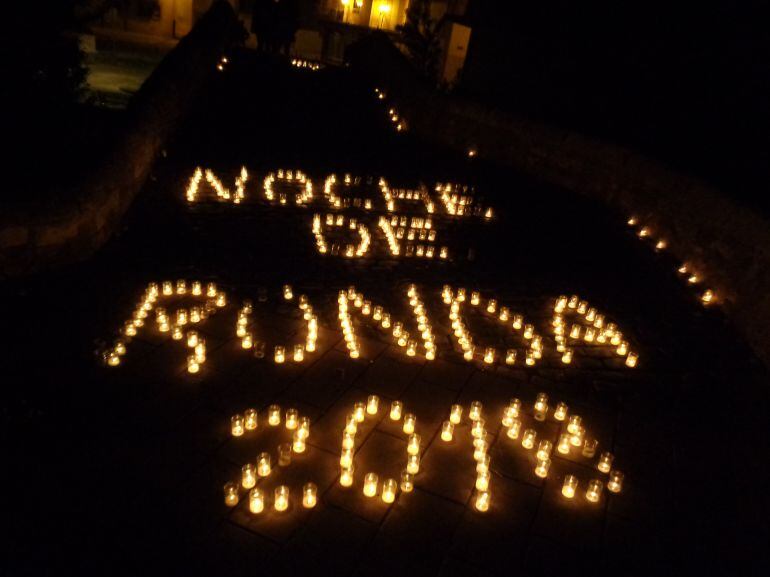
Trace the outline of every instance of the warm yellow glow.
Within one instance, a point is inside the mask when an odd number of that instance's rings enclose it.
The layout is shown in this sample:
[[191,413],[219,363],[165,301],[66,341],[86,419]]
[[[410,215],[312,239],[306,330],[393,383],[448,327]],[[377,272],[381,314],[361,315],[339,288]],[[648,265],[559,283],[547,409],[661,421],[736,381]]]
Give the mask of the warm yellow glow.
[[566,475],[564,479],[563,485],[561,491],[563,496],[569,499],[573,498],[577,490],[578,480],[575,476],[571,475]]
[[259,514],[263,512],[265,503],[264,500],[264,493],[258,488],[253,488],[249,493],[249,508],[251,513],[255,514]]
[[236,414],[231,417],[231,435],[237,437],[243,435],[244,431],[244,420],[242,415]]
[[600,480],[596,479],[592,479],[589,483],[588,487],[585,494],[586,499],[590,502],[596,503],[600,500],[601,494],[603,488],[603,484]]
[[390,419],[396,421],[401,419],[403,408],[403,402],[396,400],[391,403],[390,415]]
[[600,456],[599,460],[597,464],[597,469],[604,473],[609,473],[611,469],[614,458],[613,454],[609,452],[603,452]]
[[444,421],[442,425],[441,434],[441,439],[446,442],[451,442],[453,438],[454,428],[454,424],[449,421]]
[[317,500],[317,486],[311,482],[307,482],[303,487],[303,507],[308,508],[312,508],[316,506]]
[[451,408],[450,415],[449,419],[451,423],[455,425],[460,423],[462,418],[463,408],[460,404],[454,404]]
[[476,509],[481,512],[486,512],[489,507],[491,498],[489,492],[483,491],[478,493],[476,498],[475,505]]
[[415,428],[417,420],[416,416],[411,413],[407,413],[404,417],[403,427],[402,429],[404,433],[410,435],[414,433]]
[[375,473],[367,473],[364,480],[363,493],[366,497],[373,497],[377,494],[378,486],[378,475]]
[[241,483],[244,489],[251,489],[256,485],[256,481],[257,475],[256,466],[252,463],[246,463],[242,468],[242,479]]
[[386,479],[383,483],[382,489],[382,493],[381,497],[384,503],[393,503],[395,499],[398,486],[398,482],[394,479]]
[[229,507],[233,507],[237,505],[239,501],[238,486],[235,482],[229,482],[224,485],[224,498],[225,504]]
[[289,487],[285,485],[281,485],[275,488],[274,495],[274,509],[279,512],[282,512],[288,509],[289,503],[289,496],[290,494]]
[[624,478],[624,474],[622,472],[615,470],[611,470],[607,484],[607,488],[610,492],[615,493],[621,493]]

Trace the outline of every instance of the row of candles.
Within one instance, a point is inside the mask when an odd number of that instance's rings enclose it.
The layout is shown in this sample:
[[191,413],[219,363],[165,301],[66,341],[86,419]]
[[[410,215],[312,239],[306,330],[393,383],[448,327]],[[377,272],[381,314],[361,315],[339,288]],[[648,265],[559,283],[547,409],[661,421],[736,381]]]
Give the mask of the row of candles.
[[421,185],[420,189],[404,189],[406,188],[393,189],[394,197],[400,200],[415,201],[421,201],[424,205],[429,215],[435,213],[435,205],[428,192],[427,188]]
[[[197,331],[188,331],[186,335],[183,328],[189,324],[198,324],[227,304],[227,295],[212,282],[205,285],[200,281],[193,281],[188,285],[187,280],[181,279],[175,282],[163,281],[160,285],[155,282],[149,283],[132,314],[131,318],[125,322],[121,331],[121,337],[115,340],[112,346],[104,352],[103,359],[108,366],[118,366],[127,351],[127,342],[138,334],[139,329],[145,325],[145,320],[155,308],[157,329],[162,333],[170,333],[174,340],[186,340],[187,345],[195,351],[187,359],[188,372],[197,372],[206,359],[206,349],[205,340],[199,337]],[[183,296],[206,297],[204,305],[177,309],[172,318],[164,308],[156,307],[158,300],[162,297]]]
[[[300,192],[295,193],[294,200],[296,205],[302,205],[311,202],[313,198],[313,187],[312,182],[301,170],[289,170],[279,169],[274,173],[272,172],[267,175],[263,181],[263,187],[265,198],[269,201],[273,201],[277,198],[272,184],[277,181],[291,185],[299,185]],[[278,198],[279,204],[284,205],[288,204],[288,196],[286,192],[278,192]]]
[[321,69],[323,65],[317,62],[307,60],[299,58],[293,58],[291,61],[292,66],[313,71],[317,71]]
[[[571,362],[572,354],[572,349],[567,346],[569,339],[589,344],[594,344],[614,347],[615,352],[618,356],[625,357],[625,365],[630,368],[636,367],[638,362],[638,354],[630,350],[630,346],[615,323],[607,322],[606,316],[577,295],[561,295],[556,300],[554,306],[554,316],[552,322],[558,352],[562,354],[563,363],[567,355]],[[584,325],[578,324],[567,325],[565,317],[566,313],[572,313],[582,318]]]
[[[378,226],[385,236],[391,256],[400,256],[433,259],[436,254],[436,247],[429,244],[422,244],[406,243],[404,251],[402,253],[402,246],[399,240],[406,236],[409,241],[415,238],[421,239],[424,238],[430,240],[436,238],[436,231],[423,228],[418,230],[411,228],[407,232],[405,228],[401,227],[394,229],[392,223],[394,221],[398,221],[398,217],[395,216],[389,219],[385,216],[380,216],[378,222]],[[448,247],[443,246],[438,249],[438,258],[444,260],[449,257]]]
[[[651,240],[654,244],[655,251],[661,251],[666,249],[668,245],[667,240],[660,238],[656,240],[653,237],[653,231],[650,226],[644,225],[635,230],[637,237],[642,240]],[[696,285],[701,283],[702,279],[698,273],[693,268],[689,263],[683,263],[678,267],[677,272],[684,277],[689,285]],[[711,305],[717,301],[716,294],[712,289],[706,289],[699,293],[699,300],[705,306]],[[639,226],[639,219],[635,216],[631,216],[627,221],[628,226],[633,227]]]
[[[463,352],[463,358],[470,362],[477,358],[478,349],[474,344],[466,323],[461,314],[462,305],[468,301],[472,307],[478,307],[501,322],[504,326],[509,324],[515,331],[522,331],[524,339],[528,342],[528,347],[525,353],[525,362],[526,366],[532,366],[543,357],[543,344],[542,337],[536,334],[533,325],[524,323],[523,315],[517,314],[512,314],[509,308],[504,306],[498,307],[497,299],[488,299],[486,307],[481,306],[481,294],[477,291],[471,291],[470,296],[462,286],[454,291],[449,285],[444,285],[442,289],[442,299],[444,303],[449,305],[449,317],[454,335]],[[482,352],[482,359],[485,364],[494,364],[498,356],[495,347],[485,347]],[[505,351],[504,361],[508,366],[516,363],[517,353],[516,349],[510,348]],[[569,364],[573,353],[569,352],[569,359],[562,355],[562,362]]]
[[484,208],[478,205],[475,205],[475,201],[472,189],[468,189],[467,185],[462,185],[447,183],[436,183],[435,189],[448,214],[455,216],[474,215],[478,216],[482,215],[486,219],[492,219],[494,210],[490,207]]
[[243,166],[235,180],[235,190],[232,194],[229,189],[225,187],[221,180],[217,177],[211,169],[207,169],[204,171],[201,167],[197,167],[189,181],[186,189],[185,196],[188,202],[192,203],[196,201],[199,193],[200,185],[201,181],[204,177],[208,183],[215,192],[218,200],[239,204],[245,197],[245,186],[249,176],[247,169]]
[[[224,502],[229,507],[234,507],[239,503],[241,489],[248,491],[248,501],[250,513],[261,514],[266,508],[266,491],[256,486],[259,479],[269,477],[273,469],[271,455],[267,452],[261,452],[255,461],[242,466],[240,483],[230,481],[224,485]],[[306,452],[306,443],[310,433],[310,419],[300,415],[296,409],[292,408],[285,411],[285,428],[292,433],[292,442],[278,445],[278,466],[285,467],[291,463],[293,453],[300,454]],[[257,409],[249,408],[242,414],[236,414],[231,417],[231,436],[242,437],[246,432],[257,430],[259,422]],[[290,488],[286,485],[278,485],[274,491],[273,508],[279,512],[286,511],[290,505]],[[314,482],[306,482],[302,488],[302,505],[306,508],[313,508],[317,504],[318,489]],[[281,423],[281,406],[271,405],[267,410],[267,422],[269,427],[278,427]]]
[[[322,219],[320,214],[314,214],[312,224],[312,230],[319,253],[323,254],[327,254],[329,248],[323,233],[323,226],[331,227],[344,228],[346,218],[342,215],[337,215],[327,214],[325,219]],[[360,258],[366,255],[369,250],[371,242],[371,236],[368,227],[355,218],[351,217],[348,220],[348,228],[351,230],[357,230],[360,240],[357,245],[347,244],[344,251],[344,256],[348,258]]]

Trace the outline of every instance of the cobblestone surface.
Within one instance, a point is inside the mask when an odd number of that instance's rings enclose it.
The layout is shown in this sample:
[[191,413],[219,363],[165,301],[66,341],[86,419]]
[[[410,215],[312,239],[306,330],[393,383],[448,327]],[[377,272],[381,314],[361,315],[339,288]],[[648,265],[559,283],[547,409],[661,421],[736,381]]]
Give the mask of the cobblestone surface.
[[[16,336],[6,350],[6,460],[12,483],[6,560],[15,574],[221,574],[396,575],[601,574],[632,575],[747,573],[762,570],[765,527],[767,376],[716,310],[704,310],[676,277],[672,261],[648,251],[623,228],[623,216],[492,167],[422,148],[407,135],[395,135],[372,91],[341,71],[301,72],[235,54],[219,88],[157,168],[119,237],[89,263],[4,289],[4,319]],[[492,223],[440,224],[457,256],[450,263],[320,257],[313,246],[309,210],[247,202],[239,206],[205,203],[188,207],[182,199],[187,180],[198,163],[234,174],[244,162],[253,174],[252,192],[268,170],[291,166],[307,170],[318,187],[329,171],[385,175],[394,186],[446,179],[473,181],[499,215]],[[627,476],[621,495],[604,494],[599,504],[564,499],[560,492],[563,476],[602,477],[585,457],[555,454],[547,480],[534,476],[534,456],[504,434],[499,417],[511,396],[524,401],[524,429],[532,424],[531,405],[541,390],[578,412]],[[186,374],[183,346],[146,327],[131,343],[119,368],[104,368],[93,353],[129,315],[147,282],[179,278],[213,280],[226,289],[231,303],[199,327],[208,344],[208,360],[198,375]],[[467,364],[456,349],[440,292],[443,284],[478,289],[524,315],[546,339],[545,359],[535,367]],[[313,421],[307,451],[260,483],[269,493],[278,483],[290,484],[294,501],[286,513],[249,514],[246,499],[233,509],[223,506],[222,485],[239,477],[242,464],[290,439],[286,429],[263,426],[239,439],[229,435],[230,415],[256,406],[262,422],[269,404],[296,408]],[[409,282],[417,283],[437,336],[438,359],[408,358],[385,332],[359,323],[362,358],[348,358],[336,316],[336,291],[352,285],[412,325],[404,291]],[[579,293],[618,324],[641,355],[638,368],[629,370],[600,347],[580,347],[568,368],[552,353],[551,308],[555,295]],[[400,493],[392,505],[363,497],[360,484],[364,471],[397,478],[405,459],[406,435],[387,417],[385,407],[396,398],[418,417],[422,462],[413,493]],[[467,405],[482,400],[491,441],[491,507],[482,515],[473,506],[475,474],[467,419],[448,444],[437,436],[453,402]],[[287,282],[309,297],[320,318],[318,350],[300,365],[277,366],[270,359],[271,345],[305,337],[300,311],[280,299],[280,286]],[[339,447],[345,414],[370,394],[379,394],[383,409],[362,424],[357,435],[356,486],[347,490],[339,486]],[[268,341],[268,358],[255,359],[234,335],[236,309],[243,297],[255,300],[255,338]],[[499,328],[471,313],[469,321],[478,342],[501,347],[512,341]],[[306,511],[296,501],[300,485],[309,479],[318,485],[319,505]],[[557,423],[535,423],[539,437],[557,441]],[[262,287],[268,291],[267,303],[257,302]]]

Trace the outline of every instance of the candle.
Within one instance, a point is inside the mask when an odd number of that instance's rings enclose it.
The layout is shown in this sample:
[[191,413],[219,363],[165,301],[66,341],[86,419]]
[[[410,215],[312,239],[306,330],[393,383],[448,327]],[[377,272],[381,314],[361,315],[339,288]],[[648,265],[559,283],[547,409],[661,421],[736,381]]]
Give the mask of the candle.
[[562,433],[559,438],[557,446],[557,451],[561,454],[569,454],[571,447],[571,441],[572,435],[569,433]]
[[484,472],[482,473],[478,473],[476,480],[475,486],[477,490],[482,491],[488,491],[490,476],[489,472]]
[[296,430],[293,435],[292,444],[292,451],[299,454],[304,452],[306,449],[306,444],[304,438],[301,434],[301,430]]
[[302,362],[304,359],[304,346],[301,344],[295,344],[294,349],[293,358],[294,362]]
[[538,458],[537,465],[535,469],[535,473],[538,477],[542,478],[546,478],[551,464],[551,458]]
[[356,422],[360,423],[364,421],[365,417],[366,409],[364,402],[358,402],[354,404],[353,412]]
[[364,480],[363,493],[367,497],[373,497],[376,495],[378,486],[378,475],[375,473],[367,473]]
[[303,440],[308,438],[310,433],[310,417],[302,417],[299,419],[299,423],[297,431],[297,435],[303,439]]
[[352,466],[354,454],[352,448],[343,448],[340,458],[340,466],[343,468],[348,468]]
[[271,426],[278,426],[281,421],[281,413],[280,406],[276,405],[270,405],[268,408],[268,424]]
[[568,411],[568,406],[563,402],[559,402],[557,405],[553,414],[554,419],[558,421],[565,421]]
[[357,421],[355,415],[352,413],[346,416],[346,421],[345,432],[350,434],[355,435],[357,431]]
[[258,424],[258,414],[256,410],[252,408],[245,410],[244,417],[244,426],[246,430],[253,430],[257,428]]
[[227,507],[233,507],[237,505],[239,501],[238,489],[238,485],[233,482],[229,482],[224,485],[224,500]]
[[403,402],[396,400],[391,403],[390,415],[390,419],[396,421],[401,419],[403,408]]
[[464,351],[463,356],[464,360],[468,361],[472,361],[474,356],[475,350],[475,346],[468,346]]
[[291,430],[295,430],[298,426],[298,410],[291,408],[286,411],[285,420],[285,425],[287,429]]
[[536,420],[541,421],[545,420],[547,413],[549,409],[547,402],[548,398],[546,394],[541,392],[542,393],[538,393],[536,401],[534,405],[534,409],[535,413],[534,416]]
[[573,349],[569,348],[565,348],[562,354],[562,359],[561,359],[563,364],[571,364],[573,356]]
[[348,487],[352,486],[354,478],[354,469],[352,465],[349,467],[343,467],[341,470],[340,481],[340,485],[344,487]]
[[481,418],[482,408],[482,403],[478,401],[473,401],[470,406],[469,417],[472,421],[476,421]]
[[486,434],[485,423],[485,419],[479,419],[474,421],[472,427],[471,433],[474,438],[483,438]]
[[458,404],[454,404],[451,408],[450,415],[449,419],[452,424],[459,424],[461,421],[463,411],[463,407]]
[[481,512],[485,512],[488,510],[490,503],[490,493],[486,491],[482,491],[477,494],[475,505],[476,509]]
[[599,501],[603,487],[603,483],[597,479],[592,479],[589,483],[588,487],[585,494],[586,499],[590,502],[595,503]]
[[415,455],[419,454],[420,450],[420,445],[421,439],[419,434],[413,434],[409,436],[408,442],[407,451],[409,455]]
[[274,509],[279,512],[283,512],[288,508],[289,504],[289,487],[285,485],[279,485],[274,492]]
[[483,473],[489,471],[490,457],[487,453],[481,459],[476,460],[476,470],[477,474]]
[[486,455],[489,445],[487,441],[483,439],[478,439],[474,441],[474,452],[473,454],[474,460],[478,462],[480,460]]
[[367,400],[366,411],[369,415],[373,415],[377,414],[379,406],[379,397],[376,395],[370,395]]
[[285,359],[285,347],[279,345],[274,347],[274,359],[277,364],[284,363]]
[[454,424],[449,421],[444,421],[442,425],[441,434],[441,439],[446,442],[450,442],[453,438]]
[[596,449],[598,445],[598,439],[590,437],[585,439],[582,451],[582,456],[589,458],[593,458],[595,454]]
[[597,464],[597,469],[604,473],[609,473],[611,469],[612,464],[614,460],[614,455],[609,452],[602,452],[600,456],[599,460]]
[[285,300],[291,300],[293,297],[292,287],[288,284],[283,286],[283,295]]
[[582,418],[578,415],[573,414],[569,418],[567,427],[567,431],[572,434],[576,433],[582,424]]
[[189,373],[193,374],[199,372],[199,364],[197,360],[195,355],[189,355],[187,361],[187,369]]
[[493,347],[487,347],[485,351],[484,357],[484,361],[486,364],[490,364],[494,363],[495,353],[495,351]]
[[414,455],[409,455],[407,459],[407,465],[406,469],[409,474],[415,475],[419,472],[420,462],[420,456],[416,454]]
[[572,446],[578,447],[582,446],[584,441],[585,429],[581,425],[577,430],[572,436],[570,440]]
[[394,479],[388,479],[383,482],[382,493],[381,497],[383,502],[388,503],[394,502],[398,485],[397,481]]
[[400,483],[400,487],[401,491],[407,493],[412,491],[414,486],[413,481],[413,475],[405,470],[401,472]]
[[243,435],[244,431],[244,420],[243,416],[239,414],[236,414],[231,417],[231,432],[232,436],[238,437]]
[[516,356],[516,350],[514,349],[507,349],[506,354],[505,361],[507,365],[513,365],[515,364]]
[[249,493],[249,508],[252,514],[257,514],[263,512],[264,508],[264,493],[260,489],[255,487]]
[[317,486],[311,482],[307,482],[303,487],[303,498],[302,503],[305,508],[312,508],[316,506],[317,500]]
[[516,419],[513,419],[510,424],[506,432],[507,436],[512,439],[517,439],[519,436],[522,424],[520,420]]
[[535,430],[531,429],[528,429],[524,431],[522,438],[522,446],[526,449],[533,449],[537,434]]
[[637,354],[633,352],[629,352],[626,358],[625,365],[631,368],[636,367],[638,360],[638,356]]
[[342,449],[353,449],[355,444],[355,434],[352,434],[346,431],[343,431]]
[[266,477],[270,475],[271,471],[271,459],[270,454],[266,452],[259,453],[257,460],[257,472],[260,477]]
[[536,454],[537,458],[542,460],[550,458],[551,453],[553,448],[553,443],[548,440],[541,440],[538,445],[537,453]]
[[248,463],[242,466],[242,478],[241,482],[242,486],[246,489],[252,489],[256,484],[256,476],[257,478],[256,466],[252,463]]
[[292,449],[291,444],[287,443],[281,443],[278,448],[279,456],[278,465],[282,467],[288,466],[291,461]]
[[403,432],[409,435],[413,434],[415,429],[417,417],[413,414],[409,413],[404,416],[403,428]]
[[564,479],[563,485],[561,491],[563,496],[569,499],[573,498],[576,492],[578,484],[578,479],[573,475],[566,475]]
[[617,470],[611,470],[607,484],[607,488],[610,492],[615,493],[621,492],[624,478],[624,474]]

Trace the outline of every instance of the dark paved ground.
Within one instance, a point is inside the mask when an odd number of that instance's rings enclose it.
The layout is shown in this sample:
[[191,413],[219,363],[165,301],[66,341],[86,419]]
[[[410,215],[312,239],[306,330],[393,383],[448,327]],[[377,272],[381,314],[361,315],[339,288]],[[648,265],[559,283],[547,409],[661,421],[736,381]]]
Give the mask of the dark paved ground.
[[[268,574],[275,571],[331,575],[615,574],[628,575],[759,573],[765,566],[767,376],[717,310],[704,310],[674,272],[676,262],[639,242],[623,225],[625,216],[494,167],[423,147],[391,129],[382,103],[345,71],[302,72],[235,54],[217,89],[162,159],[119,236],[90,262],[34,280],[4,285],[3,316],[10,338],[5,343],[3,425],[7,537],[2,558],[10,574]],[[257,194],[266,171],[297,166],[310,174],[320,194],[322,179],[331,172],[386,176],[394,188],[448,179],[473,183],[498,217],[457,223],[437,217],[439,237],[449,239],[453,262],[390,261],[378,243],[374,258],[356,262],[316,254],[310,230],[311,208],[276,207],[257,200],[237,206],[207,202],[188,207],[182,199],[187,180],[198,163],[231,176],[245,163],[251,173],[250,194]],[[342,420],[353,404],[375,392],[384,402],[399,398],[416,415],[423,442],[422,468],[412,494],[400,494],[393,505],[363,498],[359,485],[346,492],[337,482]],[[592,506],[583,499],[567,502],[559,494],[563,475],[595,476],[587,459],[556,456],[545,482],[532,475],[533,458],[501,431],[498,417],[509,397],[521,397],[528,410],[540,390],[580,413],[626,474],[625,490]],[[232,302],[199,328],[209,343],[208,361],[196,377],[186,374],[181,346],[150,329],[132,341],[119,369],[101,367],[94,352],[128,317],[147,282],[178,278],[214,280],[227,290]],[[308,452],[267,479],[268,491],[282,479],[296,492],[310,478],[319,486],[320,504],[309,513],[295,504],[286,514],[249,515],[243,500],[234,510],[224,507],[221,487],[262,450],[273,451],[287,434],[265,428],[237,440],[229,435],[230,414],[273,404],[297,408],[313,422]],[[465,364],[453,347],[441,288],[444,283],[478,289],[531,320],[545,338],[547,354],[535,368]],[[434,326],[440,353],[435,361],[406,357],[385,333],[361,326],[362,357],[348,359],[336,319],[336,290],[352,285],[411,323],[404,293],[409,282],[417,283]],[[620,326],[642,358],[636,370],[627,369],[598,347],[582,347],[568,368],[553,353],[550,306],[555,295],[574,293],[586,298]],[[258,336],[271,346],[305,334],[297,309],[280,300],[280,286],[287,282],[308,296],[320,316],[319,350],[301,365],[278,366],[242,351],[233,332],[240,299],[254,299]],[[468,403],[482,400],[491,434],[492,505],[485,515],[473,509],[473,471],[467,427],[447,446],[437,435],[452,403]],[[359,432],[356,471],[396,477],[403,464],[405,438],[381,410]],[[471,316],[477,341],[503,347],[511,337]],[[558,428],[552,420],[538,429],[555,440]],[[267,303],[256,302],[261,289],[267,289]]]

